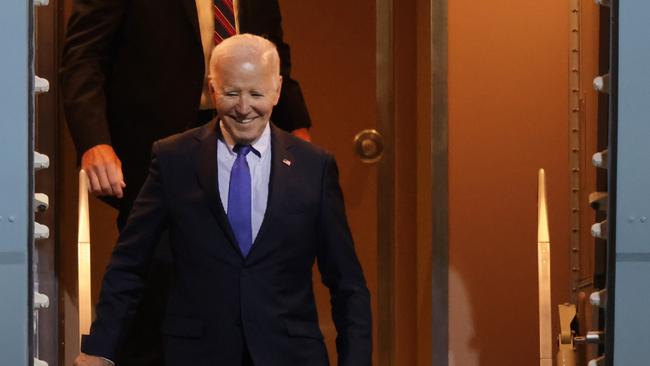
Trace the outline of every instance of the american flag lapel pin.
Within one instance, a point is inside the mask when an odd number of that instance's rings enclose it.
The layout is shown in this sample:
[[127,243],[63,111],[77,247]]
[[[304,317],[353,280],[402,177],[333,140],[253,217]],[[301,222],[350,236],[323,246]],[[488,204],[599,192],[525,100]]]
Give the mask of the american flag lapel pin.
[[285,159],[282,160],[283,163],[288,166],[291,166],[292,162],[289,160],[285,158]]

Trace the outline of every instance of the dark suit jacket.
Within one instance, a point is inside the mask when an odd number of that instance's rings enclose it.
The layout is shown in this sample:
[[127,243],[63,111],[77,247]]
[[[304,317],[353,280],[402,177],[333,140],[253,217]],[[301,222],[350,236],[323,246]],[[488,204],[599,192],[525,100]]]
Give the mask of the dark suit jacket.
[[312,265],[316,259],[324,284],[330,289],[333,318],[338,332],[337,345],[340,365],[366,366],[371,364],[371,321],[369,295],[348,227],[335,161],[330,154],[274,127],[271,133],[272,160],[267,209],[261,228],[248,257],[241,256],[218,194],[216,144],[219,131],[214,121],[207,125],[155,143],[148,177],[136,201],[127,225],[122,232],[106,273],[90,336],[86,338],[81,350],[87,353],[112,358],[143,287],[143,276],[160,232],[169,228],[175,274],[163,327],[167,365],[199,365],[240,366],[244,339],[255,364],[261,366],[328,365],[327,354],[319,327],[312,287]]
[[[80,157],[89,148],[99,144],[111,144],[122,161],[126,184],[125,199],[127,212],[145,178],[153,141],[185,130],[189,122],[194,121],[199,106],[205,69],[195,0],[75,0],[64,49],[61,76],[62,93],[67,122]],[[279,127],[287,131],[310,126],[310,120],[299,85],[290,78],[290,49],[284,42],[278,0],[239,0],[240,31],[264,36],[276,44],[282,61],[281,73],[284,79],[281,97],[272,117]]]

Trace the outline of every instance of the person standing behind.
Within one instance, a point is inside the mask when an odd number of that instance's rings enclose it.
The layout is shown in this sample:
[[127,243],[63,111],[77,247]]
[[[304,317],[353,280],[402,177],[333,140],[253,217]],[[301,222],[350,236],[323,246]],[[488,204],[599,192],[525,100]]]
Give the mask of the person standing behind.
[[370,296],[348,226],[336,163],[332,155],[273,126],[270,120],[282,86],[278,55],[272,43],[258,36],[246,34],[229,38],[215,48],[211,61],[211,90],[218,117],[206,125],[156,142],[153,147],[149,175],[135,203],[132,215],[121,234],[106,271],[91,331],[74,366],[108,365],[122,341],[122,335],[142,292],[144,270],[153,253],[159,236],[168,229],[176,273],[163,326],[165,335],[165,366],[205,365],[224,366],[325,366],[329,364],[327,352],[319,326],[312,284],[312,266],[316,261],[323,282],[330,291],[332,315],[337,332],[338,366],[371,366],[372,345]]
[[[214,111],[208,93],[207,75],[208,57],[214,45],[220,40],[238,32],[246,32],[261,35],[273,42],[279,50],[284,86],[273,120],[281,128],[308,140],[311,122],[299,84],[291,78],[290,50],[283,37],[278,0],[168,0],[75,0],[67,31],[60,74],[62,95],[66,118],[83,169],[88,173],[92,192],[119,210],[117,223],[120,230],[124,227],[135,198],[147,175],[151,146],[154,141],[208,121],[213,117]],[[147,289],[125,346],[118,358],[121,366],[156,366],[162,364],[162,349],[160,327],[169,280],[168,246],[163,245],[151,266]]]
[[275,123],[280,128],[308,140],[311,122],[299,84],[291,78],[290,48],[283,40],[282,20],[278,0],[159,0],[155,1],[105,0],[74,0],[64,46],[61,73],[62,94],[67,123],[81,161],[81,166],[89,175],[92,192],[119,209],[118,226],[123,227],[134,199],[146,176],[151,144],[156,140],[209,121],[214,114],[208,93],[206,75],[211,48],[222,39],[240,32],[260,35],[275,43],[280,55],[284,87],[275,114]]

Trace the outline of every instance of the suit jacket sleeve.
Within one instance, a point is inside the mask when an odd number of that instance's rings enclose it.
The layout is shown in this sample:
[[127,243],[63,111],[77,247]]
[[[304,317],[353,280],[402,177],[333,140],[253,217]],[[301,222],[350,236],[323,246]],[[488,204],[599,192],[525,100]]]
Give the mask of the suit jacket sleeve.
[[[273,115],[273,121],[277,126],[286,131],[290,131],[301,128],[307,128],[311,127],[311,121],[303,95],[301,88],[298,82],[291,77],[291,62],[290,47],[283,39],[282,18],[278,1],[261,0],[267,2],[268,8],[264,9],[262,5],[256,10],[250,4],[251,19],[259,18],[263,10],[268,18],[264,29],[259,29],[259,34],[267,38],[276,45],[281,61],[281,74],[283,77],[283,82],[280,99],[278,105],[274,108]],[[248,3],[254,2],[241,0],[244,7]]]
[[332,315],[337,331],[337,337],[338,365],[370,366],[372,349],[371,332],[372,326],[370,304],[370,297],[361,267],[355,252],[352,237],[347,222],[342,194],[338,179],[338,169],[333,158],[329,155],[325,167],[322,203],[322,209],[318,233],[320,240],[317,260],[323,283],[329,288],[330,292],[332,308]]
[[112,45],[122,21],[125,12],[127,0],[74,0],[73,11],[69,21],[63,52],[62,67],[60,71],[63,101],[67,122],[79,156],[94,145],[111,143],[107,118],[106,93],[107,74],[112,55]]
[[114,360],[116,350],[124,338],[125,330],[133,316],[142,293],[145,279],[154,250],[167,223],[167,210],[158,158],[158,142],[153,146],[153,155],[148,177],[137,198],[127,224],[121,233],[103,280],[99,301],[96,307],[96,318],[91,327],[90,335],[83,340],[81,349],[85,353]]

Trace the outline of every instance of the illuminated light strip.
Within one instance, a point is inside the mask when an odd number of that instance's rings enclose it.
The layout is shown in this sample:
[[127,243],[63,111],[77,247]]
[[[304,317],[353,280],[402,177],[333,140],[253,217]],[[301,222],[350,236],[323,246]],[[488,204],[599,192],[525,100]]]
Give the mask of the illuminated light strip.
[[89,204],[88,199],[89,183],[87,174],[84,170],[80,170],[79,177],[79,202],[78,243],[78,295],[79,317],[79,334],[80,336],[89,334],[92,317],[91,284],[91,272],[90,239]]
[[552,343],[553,339],[552,334],[551,294],[551,272],[550,239],[548,220],[547,200],[545,176],[544,170],[540,169],[538,173],[538,269],[539,309],[539,326],[540,366],[553,366],[552,347]]

